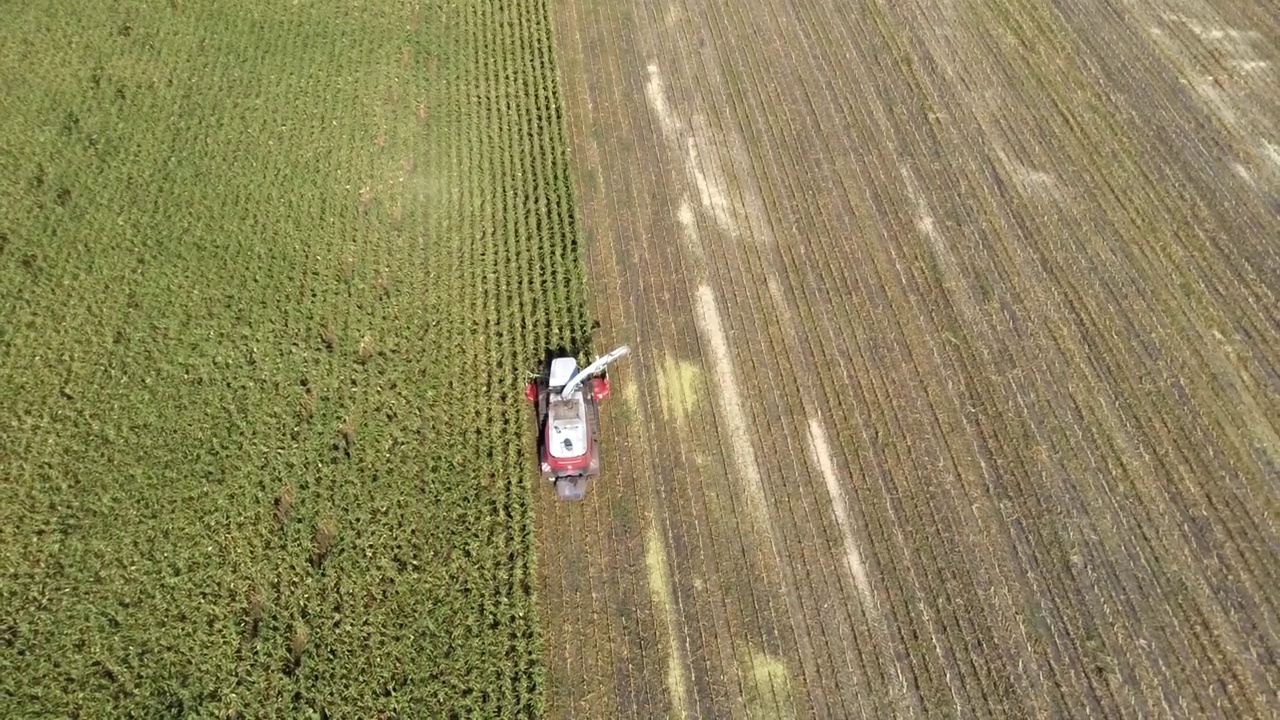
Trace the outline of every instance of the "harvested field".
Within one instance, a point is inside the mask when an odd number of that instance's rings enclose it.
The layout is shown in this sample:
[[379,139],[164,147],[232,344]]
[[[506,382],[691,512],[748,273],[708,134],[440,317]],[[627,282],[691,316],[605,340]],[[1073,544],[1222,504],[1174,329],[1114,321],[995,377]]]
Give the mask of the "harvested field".
[[605,414],[605,476],[583,506],[536,499],[549,711],[559,717],[786,717],[997,716],[1264,717],[1277,711],[1280,448],[1280,17],[1275,6],[1238,0],[1048,3],[976,0],[610,3],[564,0],[555,6],[556,39],[594,306],[605,336],[632,343],[636,354],[615,372],[626,391]]

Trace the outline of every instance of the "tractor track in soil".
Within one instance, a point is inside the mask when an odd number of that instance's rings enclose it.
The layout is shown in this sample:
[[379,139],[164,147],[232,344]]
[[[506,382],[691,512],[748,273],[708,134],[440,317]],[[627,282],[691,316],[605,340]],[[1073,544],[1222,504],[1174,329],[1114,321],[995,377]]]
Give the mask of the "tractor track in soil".
[[1270,589],[1277,579],[1276,480],[1280,471],[1280,303],[1280,174],[1275,63],[1280,62],[1280,16],[1240,1],[1166,0],[1139,6],[1114,0],[1031,8],[1005,0],[878,2],[852,8],[829,0],[764,3],[749,10],[691,0],[629,4],[563,0],[552,13],[592,295],[604,338],[633,345],[604,414],[604,476],[581,506],[536,501],[550,712],[572,717],[875,717],[909,715],[1258,716],[1275,700],[1280,627]]

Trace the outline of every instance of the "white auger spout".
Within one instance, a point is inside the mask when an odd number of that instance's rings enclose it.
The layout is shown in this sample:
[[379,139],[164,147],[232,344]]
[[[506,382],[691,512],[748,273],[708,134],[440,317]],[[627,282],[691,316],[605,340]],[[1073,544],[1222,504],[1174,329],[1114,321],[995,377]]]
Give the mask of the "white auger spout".
[[572,376],[566,383],[560,393],[561,397],[569,397],[585,379],[599,372],[612,362],[626,355],[630,352],[629,346],[623,345],[596,360]]

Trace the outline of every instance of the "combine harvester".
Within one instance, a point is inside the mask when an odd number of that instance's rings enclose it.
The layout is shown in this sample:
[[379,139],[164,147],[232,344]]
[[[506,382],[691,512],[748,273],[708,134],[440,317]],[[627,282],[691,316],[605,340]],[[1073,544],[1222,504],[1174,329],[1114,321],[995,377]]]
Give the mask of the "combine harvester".
[[554,484],[559,499],[568,501],[581,500],[585,495],[590,479],[600,475],[600,466],[598,442],[599,424],[599,405],[610,393],[608,377],[595,378],[607,365],[629,353],[631,348],[624,345],[597,359],[585,368],[578,370],[574,357],[559,357],[552,360],[547,373],[526,386],[526,399],[536,405],[541,474],[543,479]]

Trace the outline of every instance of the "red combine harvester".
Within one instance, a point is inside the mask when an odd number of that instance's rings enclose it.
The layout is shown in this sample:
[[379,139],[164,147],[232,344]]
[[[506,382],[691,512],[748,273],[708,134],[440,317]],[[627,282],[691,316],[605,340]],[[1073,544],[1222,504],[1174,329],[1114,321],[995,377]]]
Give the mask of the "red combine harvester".
[[593,377],[610,363],[628,354],[631,348],[622,345],[579,371],[574,357],[561,357],[553,359],[547,373],[526,386],[526,398],[536,406],[540,468],[543,479],[554,484],[559,498],[567,501],[580,500],[585,496],[590,479],[600,475],[600,466],[598,442],[599,426],[599,404],[610,394],[608,377]]

